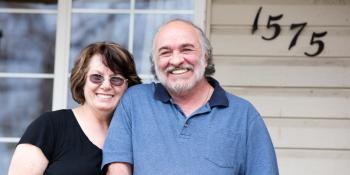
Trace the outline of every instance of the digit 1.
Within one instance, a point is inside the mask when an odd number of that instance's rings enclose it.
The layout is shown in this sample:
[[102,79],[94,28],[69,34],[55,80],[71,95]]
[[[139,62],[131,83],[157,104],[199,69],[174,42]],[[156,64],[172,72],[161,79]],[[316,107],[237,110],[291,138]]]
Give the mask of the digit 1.
[[256,15],[253,25],[252,30],[252,34],[254,34],[258,28],[258,23],[260,15],[262,8],[263,7],[260,7]]

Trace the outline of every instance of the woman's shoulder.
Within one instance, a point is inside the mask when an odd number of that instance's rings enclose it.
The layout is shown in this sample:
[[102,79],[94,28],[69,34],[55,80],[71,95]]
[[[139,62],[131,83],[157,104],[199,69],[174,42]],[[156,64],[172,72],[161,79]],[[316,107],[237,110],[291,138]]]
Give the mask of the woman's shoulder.
[[45,112],[41,115],[43,116],[52,117],[57,117],[66,116],[72,114],[72,109],[62,109],[58,110]]
[[47,158],[51,160],[54,149],[56,144],[60,141],[67,135],[65,127],[67,124],[66,120],[68,115],[69,116],[72,110],[68,110],[59,110],[55,111],[45,112],[37,118],[29,125],[19,141],[19,144],[23,143],[27,143],[35,146],[41,149]]
[[45,112],[37,118],[30,123],[26,130],[24,135],[33,133],[39,135],[44,135],[46,134],[51,135],[55,133],[58,134],[62,132],[62,128],[64,130],[71,125],[74,124],[74,115],[71,109],[64,109],[60,110],[53,111],[47,112]]
[[62,109],[58,110],[52,111],[42,113],[34,122],[40,122],[38,123],[46,122],[44,123],[50,122],[50,123],[52,122],[57,123],[55,122],[65,121],[71,119],[73,115],[73,113],[71,109]]

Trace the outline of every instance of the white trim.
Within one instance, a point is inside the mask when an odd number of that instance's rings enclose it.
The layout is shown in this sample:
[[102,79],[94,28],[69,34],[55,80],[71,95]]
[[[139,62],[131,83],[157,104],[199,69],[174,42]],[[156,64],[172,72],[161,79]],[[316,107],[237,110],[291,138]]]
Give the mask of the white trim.
[[206,8],[204,14],[205,12],[205,30],[204,30],[206,35],[209,39],[211,31],[211,19],[212,0],[206,0]]
[[129,52],[133,53],[133,47],[134,31],[135,15],[135,0],[131,0],[130,8],[130,12],[129,27],[128,45],[128,48]]
[[130,12],[130,10],[128,9],[87,9],[77,8],[73,8],[72,11],[72,13],[86,13],[101,14],[101,13],[104,14],[129,14]]
[[141,10],[135,9],[133,4],[134,0],[132,0],[130,9],[80,9],[82,8],[76,9],[72,9],[72,12],[75,13],[84,13],[103,14],[192,14],[194,13],[193,10],[174,10],[170,9],[168,10],[160,9],[162,10],[156,9],[149,9]]
[[54,75],[52,74],[35,73],[34,73],[0,73],[0,77],[3,78],[43,78],[50,79],[54,78]]
[[68,87],[68,78],[67,80],[69,69],[69,55],[70,49],[71,15],[71,10],[72,4],[71,0],[58,0],[58,12],[57,19],[56,38],[55,57],[54,82],[53,93],[52,110],[62,109],[67,107]]
[[[74,13],[81,13],[108,14],[128,14],[132,13],[139,14],[194,14],[193,10],[181,10],[171,9],[167,10],[159,9],[144,9],[140,10],[133,7],[130,7],[134,9],[95,9],[91,8],[87,9],[77,8],[72,9],[73,14]],[[0,8],[0,13],[15,13],[36,14],[56,14],[58,10],[54,9],[8,9]],[[196,3],[200,4],[204,4],[202,3],[197,3],[200,1],[196,1]]]
[[5,8],[0,8],[0,13],[11,13],[28,14],[56,14],[57,12],[57,10],[55,9],[21,9]]
[[153,74],[139,74],[139,77],[144,80],[145,79],[149,80],[153,80],[154,78]]
[[20,139],[21,138],[15,137],[0,137],[0,143],[18,143]]
[[207,1],[205,0],[194,0],[194,23],[199,26],[199,27],[205,31],[206,29],[206,5]]
[[150,9],[146,9],[148,10],[135,10],[135,13],[138,14],[192,14],[195,12],[192,10],[166,10]]
[[145,83],[157,82],[158,81],[154,78],[153,74],[139,74],[139,76],[144,84]]

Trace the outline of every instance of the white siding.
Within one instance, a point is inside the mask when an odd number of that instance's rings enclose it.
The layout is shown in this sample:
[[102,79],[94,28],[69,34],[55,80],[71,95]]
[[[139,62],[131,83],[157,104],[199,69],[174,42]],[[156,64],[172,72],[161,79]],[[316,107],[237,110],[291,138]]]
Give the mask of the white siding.
[[[209,20],[209,34],[214,50],[214,62],[217,70],[215,76],[228,91],[245,98],[251,101],[262,115],[269,130],[275,146],[281,175],[328,175],[332,174],[347,175],[350,171],[350,16],[350,0],[212,0],[208,5]],[[327,35],[320,39],[326,44],[322,53],[315,57],[306,57],[303,52],[314,52],[317,48],[309,44],[313,32],[328,31]],[[278,15],[279,13],[284,15],[277,23],[281,25],[281,34],[275,39],[270,41],[262,40],[261,35],[268,37],[272,35],[273,30],[266,29],[266,25],[269,15]],[[307,22],[307,25],[301,34],[294,48],[288,50],[289,45],[297,30],[289,30],[291,23]],[[254,35],[250,32],[257,12],[260,6],[264,7],[260,13],[259,28]]]

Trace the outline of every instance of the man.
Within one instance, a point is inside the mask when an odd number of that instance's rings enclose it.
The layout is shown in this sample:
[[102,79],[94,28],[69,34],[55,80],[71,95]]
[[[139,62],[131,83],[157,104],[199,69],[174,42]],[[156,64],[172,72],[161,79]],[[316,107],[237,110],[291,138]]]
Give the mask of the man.
[[105,143],[103,153],[103,166],[108,169],[109,175],[220,175],[277,175],[278,171],[275,153],[270,137],[262,119],[259,114],[250,103],[238,97],[224,91],[217,81],[210,77],[215,71],[212,59],[211,46],[201,29],[187,21],[177,19],[169,22],[162,26],[156,34],[153,43],[152,59],[155,73],[161,83],[144,84],[128,90],[118,106],[113,117]]

